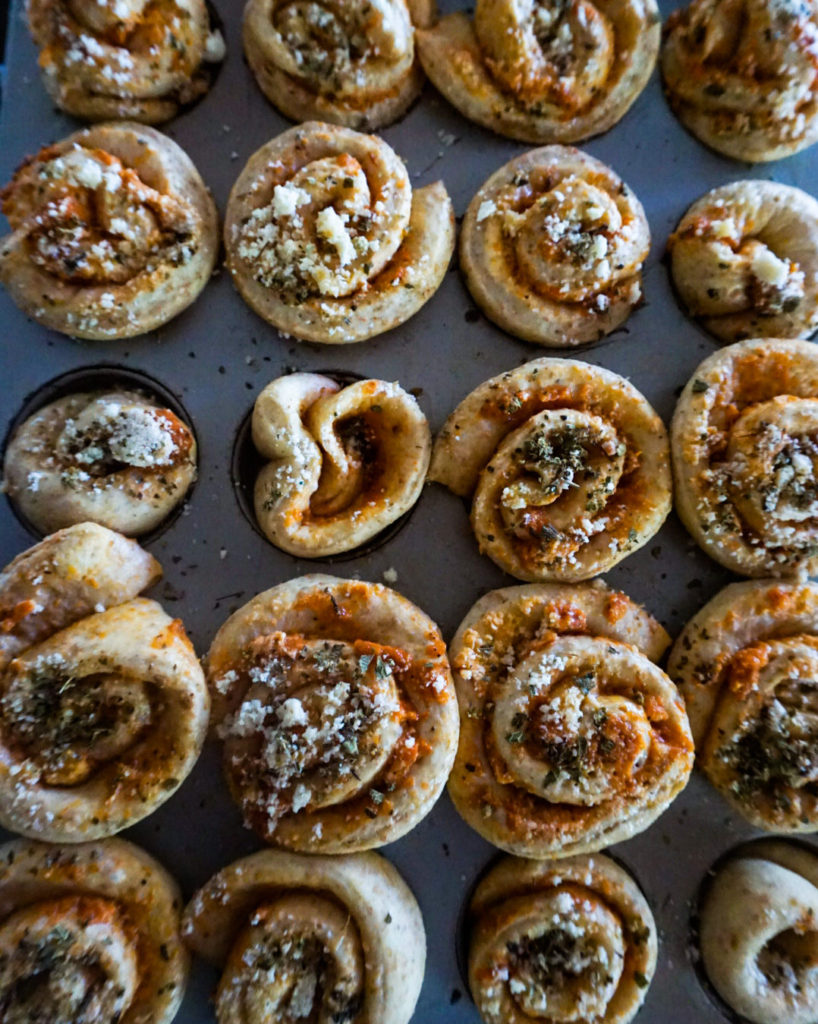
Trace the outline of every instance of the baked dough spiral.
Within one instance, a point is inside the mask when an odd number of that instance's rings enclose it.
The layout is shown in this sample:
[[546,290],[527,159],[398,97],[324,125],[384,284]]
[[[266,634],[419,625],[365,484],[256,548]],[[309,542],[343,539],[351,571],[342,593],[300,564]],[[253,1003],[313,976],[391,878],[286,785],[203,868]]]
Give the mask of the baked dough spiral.
[[344,387],[319,374],[297,373],[271,381],[255,401],[252,420],[252,440],[261,455],[272,460],[260,471],[255,484],[255,513],[261,529],[275,545],[296,556],[322,557],[350,550],[376,535],[413,506],[422,491],[431,451],[431,436],[428,423],[416,400],[396,383],[365,379]]
[[299,1024],[304,1020],[347,1022],[351,1024],[408,1024],[421,988],[425,964],[425,934],[420,910],[409,888],[389,861],[372,852],[338,857],[309,856],[266,850],[238,861],[220,871],[196,893],[185,911],[183,926],[184,938],[193,951],[223,969],[215,999],[218,1024]]
[[45,87],[56,105],[75,117],[91,121],[125,119],[150,124],[165,122],[209,90],[215,68],[225,56],[225,43],[220,31],[211,26],[205,0],[27,0],[27,15],[31,33],[40,51],[39,62]]
[[413,191],[404,163],[384,141],[346,128],[309,121],[276,137],[253,154],[232,188],[224,225],[228,267],[243,298],[261,317],[283,332],[308,341],[338,344],[364,340],[399,325],[415,314],[440,286],[454,248],[454,217],[450,199],[441,181]]
[[0,846],[0,1008],[4,1024],[31,1024],[35,1021],[58,1021],[73,1024],[102,1024],[113,1020],[123,1024],[171,1024],[181,1003],[187,981],[189,957],[180,937],[181,894],[176,884],[161,865],[141,849],[124,840],[110,839],[100,842],[60,846],[17,839]]
[[4,633],[0,647],[0,824],[33,838],[72,842],[110,835],[141,820],[169,798],[190,772],[200,752],[207,725],[209,698],[201,668],[180,621],[171,619],[156,602],[134,596],[160,574],[158,564],[131,542],[95,524],[86,523],[60,531],[17,558],[0,576],[0,606]]
[[169,321],[194,301],[209,279],[218,250],[218,221],[214,202],[189,157],[175,142],[150,127],[126,122],[92,126],[44,149],[23,164],[2,193],[3,209],[13,231],[0,241],[0,280],[15,303],[28,315],[46,327],[79,338],[102,340],[142,335]]
[[813,1024],[818,997],[818,859],[815,852],[788,842],[768,840],[754,843],[741,850],[715,873],[701,908],[700,947],[706,974],[721,997],[732,1009],[754,1024]]
[[443,95],[469,119],[510,138],[529,143],[575,142],[608,130],[621,119],[644,88],[656,62],[660,40],[659,13],[654,0],[496,0],[477,0],[473,24],[462,11],[445,16],[434,27],[417,32],[418,51],[426,74]]
[[628,1024],[641,1006],[654,973],[657,955],[657,933],[651,909],[632,877],[607,856],[575,856],[555,863],[530,861],[514,857],[503,858],[480,881],[470,903],[469,985],[474,1000],[485,1024],[525,1024],[547,1020],[548,1024]]
[[444,644],[436,625],[404,597],[381,585],[317,574],[293,579],[260,594],[233,615],[219,630],[208,653],[206,667],[213,700],[213,723],[224,743],[224,760],[228,783],[249,825],[270,844],[299,851],[333,853],[363,850],[394,841],[414,827],[433,805],[443,789],[455,755],[458,728],[455,695]]
[[420,93],[424,77],[415,53],[414,28],[428,25],[434,17],[434,0],[248,0],[244,13],[243,32],[245,55],[263,93],[286,116],[295,121],[319,120],[370,132],[393,122],[405,113]]
[[752,180],[736,182],[710,190],[690,207],[667,242],[674,287],[689,314],[698,319],[704,328],[725,343],[754,337],[789,338],[808,337],[818,327],[818,202],[802,190],[773,182]]
[[671,438],[677,511],[688,529],[706,553],[733,571],[746,576],[815,575],[818,571],[818,354],[810,342],[770,339],[741,342],[723,349],[706,359],[696,370],[681,395],[672,421]]
[[140,535],[157,527],[184,498],[196,475],[196,442],[191,429],[170,410],[136,392],[114,391],[71,394],[42,407],[20,425],[7,445],[4,462],[4,486],[7,494],[30,523],[43,534],[77,523],[92,521],[129,535]]
[[814,0],[695,0],[690,5],[671,14],[666,24],[661,64],[667,96],[674,113],[695,136],[715,150],[740,161],[759,162],[782,159],[805,148],[818,139],[818,11]]
[[489,318],[515,336],[550,347],[567,347],[598,340],[622,324],[642,297],[641,268],[650,246],[649,226],[642,207],[630,188],[606,165],[576,149],[562,146],[548,146],[517,157],[495,172],[477,192],[466,211],[460,241],[461,263],[471,295]]
[[734,808],[756,827],[778,832],[815,832],[818,828],[818,686],[818,585],[761,580],[731,584],[722,590],[689,622],[673,647],[667,669],[685,698],[700,769]]
[[462,401],[446,421],[434,445],[429,477],[462,497],[472,496],[471,522],[481,550],[513,577],[534,582],[546,580],[579,581],[605,571],[647,542],[659,530],[671,507],[669,446],[664,425],[644,397],[625,379],[604,369],[568,359],[538,359],[483,383]]
[[470,610],[449,646],[460,711],[460,741],[448,789],[454,805],[466,822],[494,845],[520,856],[545,859],[595,851],[644,831],[685,786],[693,766],[693,744],[683,702],[670,680],[655,664],[669,642],[662,627],[624,594],[597,582],[583,585],[530,585],[489,592]]

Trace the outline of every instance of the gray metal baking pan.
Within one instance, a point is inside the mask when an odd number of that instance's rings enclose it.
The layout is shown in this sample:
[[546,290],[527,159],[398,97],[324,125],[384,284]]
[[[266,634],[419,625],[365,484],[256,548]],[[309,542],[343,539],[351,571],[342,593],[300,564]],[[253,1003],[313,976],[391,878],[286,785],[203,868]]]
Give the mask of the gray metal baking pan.
[[[395,587],[436,619],[448,639],[471,604],[487,590],[515,582],[477,553],[465,504],[437,485],[429,486],[401,529],[369,553],[331,564],[295,559],[270,546],[244,517],[231,478],[234,444],[255,396],[268,381],[290,369],[337,371],[394,380],[421,391],[419,400],[435,431],[461,398],[484,379],[547,352],[506,335],[478,313],[454,265],[437,294],[410,322],[383,336],[357,345],[324,347],[284,338],[254,315],[235,292],[225,271],[214,277],[192,308],[158,332],[132,341],[76,343],[29,321],[0,293],[2,416],[10,423],[31,394],[61,374],[107,365],[150,376],[176,396],[190,416],[200,444],[200,477],[181,516],[147,545],[164,565],[165,577],[152,594],[184,621],[201,655],[228,614],[258,592],[290,577],[317,570],[378,581],[389,568],[399,575]],[[662,259],[666,237],[690,203],[711,187],[746,177],[769,178],[809,190],[818,179],[818,146],[780,163],[753,167],[718,157],[686,133],[667,108],[657,74],[619,125],[581,147],[612,166],[636,192],[648,214],[653,242],[645,276],[646,303],[610,339],[570,355],[628,376],[668,422],[680,387],[716,345],[676,304]],[[701,778],[696,778],[650,830],[612,850],[635,875],[652,905],[660,933],[660,964],[638,1020],[642,1024],[715,1024],[726,1019],[700,983],[690,959],[690,905],[707,870],[722,853],[755,834]],[[424,914],[429,947],[426,976],[413,1024],[475,1024],[479,1021],[458,966],[458,931],[462,907],[476,879],[497,852],[462,823],[445,794],[431,813],[410,835],[383,850],[414,889]],[[223,213],[230,187],[251,152],[290,125],[263,98],[241,56],[240,0],[216,0],[227,31],[228,58],[209,96],[165,128],[195,161]],[[192,775],[168,804],[125,835],[158,856],[189,894],[217,869],[260,846],[229,798],[216,748],[207,748]],[[489,173],[527,148],[472,125],[427,86],[417,106],[382,135],[406,160],[414,186],[444,179],[459,217]],[[695,546],[673,514],[653,542],[621,563],[606,578],[652,611],[672,634],[731,578]],[[10,16],[6,86],[0,126],[0,180],[6,182],[21,158],[80,126],[54,110],[39,81],[36,59],[22,16],[23,0],[14,0]],[[214,1019],[210,1000],[217,974],[202,963],[196,964],[177,1024],[203,1024]],[[35,541],[0,497],[0,558],[3,564]],[[663,0],[664,17],[674,0]]]

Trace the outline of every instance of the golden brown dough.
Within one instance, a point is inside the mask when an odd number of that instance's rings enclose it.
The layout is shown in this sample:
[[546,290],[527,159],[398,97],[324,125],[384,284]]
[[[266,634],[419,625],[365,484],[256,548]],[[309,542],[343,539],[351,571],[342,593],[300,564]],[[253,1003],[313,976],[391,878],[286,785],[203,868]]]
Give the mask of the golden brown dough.
[[704,328],[725,343],[756,337],[785,338],[809,337],[818,325],[818,201],[802,190],[773,182],[752,180],[736,182],[710,190],[690,207],[667,242],[673,283],[688,313],[699,320]]
[[110,391],[67,395],[41,408],[18,427],[7,446],[3,466],[5,491],[30,523],[45,534],[76,523],[92,521],[128,535],[140,535],[158,527],[184,498],[196,475],[196,441],[189,427],[168,409],[136,392]]
[[463,11],[447,15],[431,28],[418,30],[418,49],[426,74],[443,95],[468,118],[503,135],[528,143],[575,142],[606,131],[621,119],[644,88],[656,62],[660,41],[659,12],[654,0],[570,0],[564,3],[556,0],[477,0],[473,24]]
[[603,855],[571,857],[555,864],[505,857],[481,879],[470,903],[469,985],[485,1024],[527,1024],[540,1021],[580,1024],[627,1024],[641,1007],[657,963],[657,931],[651,910],[634,879],[613,861]]
[[662,627],[624,594],[597,582],[583,585],[538,585],[507,588],[487,594],[471,609],[449,645],[460,712],[460,737],[456,761],[449,782],[449,793],[460,815],[489,842],[519,856],[543,859],[596,851],[647,829],[685,786],[693,765],[693,744],[682,700],[668,677],[655,665],[669,641]]
[[265,850],[233,863],[214,876],[195,895],[185,911],[183,929],[190,949],[223,969],[215,1000],[218,1024],[300,1024],[303,1020],[342,1021],[351,1024],[408,1024],[421,988],[425,963],[425,936],[422,918],[416,900],[393,866],[378,854],[366,853],[338,857],[310,856]]
[[181,1003],[187,981],[189,958],[180,937],[181,894],[175,882],[160,864],[141,849],[124,840],[110,839],[100,842],[66,846],[18,840],[0,846],[0,1005],[4,1024],[35,1024],[50,1021],[72,1024],[171,1024]]
[[814,58],[818,33],[818,9],[814,0],[695,0],[689,6],[673,12],[666,22],[661,64],[669,106],[691,132],[710,147],[737,160],[756,162],[782,159],[811,145],[818,137],[818,66]]
[[216,259],[218,244],[218,220],[214,202],[189,157],[175,142],[150,127],[124,121],[89,127],[45,148],[22,164],[2,193],[3,210],[13,230],[0,241],[0,280],[15,303],[28,315],[46,327],[79,338],[102,340],[142,335],[167,322],[193,302],[208,281]]
[[206,668],[213,699],[213,725],[224,740],[224,762],[229,785],[250,826],[271,844],[296,851],[335,853],[369,849],[395,840],[410,830],[427,814],[443,789],[454,758],[457,741],[457,708],[445,647],[437,626],[408,600],[385,586],[316,574],[293,579],[259,595],[232,616],[218,631],[207,657]]
[[369,132],[392,123],[405,113],[420,93],[424,77],[415,53],[414,28],[428,25],[434,17],[434,0],[336,0],[320,5],[309,0],[294,3],[283,0],[249,0],[244,9],[243,36],[246,58],[264,94],[283,114],[295,121],[319,120]]
[[297,373],[272,381],[255,401],[252,423],[253,442],[262,456],[271,459],[258,475],[255,486],[255,510],[258,523],[273,544],[294,555],[320,557],[353,549],[378,533],[412,507],[422,491],[431,451],[431,436],[428,424],[416,400],[396,383],[366,379],[342,387],[332,379],[317,374]]
[[599,339],[622,324],[642,297],[642,266],[650,247],[649,227],[643,208],[629,187],[606,165],[574,148],[550,145],[515,158],[494,173],[477,192],[467,209],[460,240],[460,259],[471,294],[489,318],[511,334],[549,347],[569,347]]
[[669,449],[665,427],[645,398],[625,379],[604,369],[568,359],[538,359],[487,381],[465,398],[450,415],[435,442],[429,476],[462,497],[472,496],[471,521],[481,550],[512,576],[529,581],[582,581],[607,570],[648,541],[662,525],[671,505]]
[[667,669],[685,698],[700,768],[733,807],[756,827],[778,832],[815,832],[818,828],[818,763],[815,756],[818,726],[818,584],[763,580],[731,584],[718,593],[687,625],[673,647]]
[[259,315],[281,331],[303,340],[337,344],[364,340],[403,323],[418,311],[441,284],[454,248],[454,217],[450,199],[441,181],[413,191],[404,163],[384,141],[346,128],[309,121],[276,137],[253,154],[231,190],[225,221],[226,263],[243,298]]
[[54,103],[71,115],[89,121],[123,119],[156,125],[168,120],[209,90],[216,66],[224,59],[225,47],[221,31],[212,27],[205,0],[27,0],[27,15],[32,36],[40,51],[40,66],[45,86]]
[[681,395],[672,421],[671,436],[677,511],[690,532],[707,553],[734,572],[749,576],[815,575],[818,571],[818,484],[818,351],[812,343],[792,340],[764,339],[743,342],[724,348],[699,365]]

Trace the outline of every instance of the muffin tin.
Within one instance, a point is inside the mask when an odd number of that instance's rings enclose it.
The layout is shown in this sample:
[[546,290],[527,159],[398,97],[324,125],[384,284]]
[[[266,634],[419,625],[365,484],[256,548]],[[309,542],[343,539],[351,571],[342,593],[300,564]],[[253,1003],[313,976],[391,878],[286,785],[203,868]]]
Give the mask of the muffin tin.
[[[104,365],[107,384],[118,371],[132,387],[135,375],[146,375],[145,386],[185,410],[199,442],[199,478],[181,512],[145,542],[166,570],[153,595],[182,619],[201,655],[226,616],[256,593],[293,576],[321,570],[376,581],[388,581],[430,615],[449,639],[468,608],[487,590],[515,582],[479,554],[469,525],[467,505],[437,485],[428,485],[415,509],[364,549],[326,562],[294,559],[268,544],[244,513],[255,464],[247,445],[247,418],[256,395],[270,379],[294,369],[396,380],[416,394],[435,432],[460,399],[486,378],[549,352],[504,334],[477,311],[454,263],[437,295],[406,325],[365,343],[328,347],[287,339],[256,317],[237,295],[224,269],[216,274],[195,304],[159,332],[128,341],[81,343],[48,331],[25,319],[3,292],[0,307],[5,336],[0,352],[5,428],[54,395],[41,389]],[[818,146],[782,163],[752,167],[718,157],[686,133],[664,102],[657,72],[645,91],[618,126],[580,147],[607,163],[633,188],[647,212],[654,240],[644,276],[646,301],[616,333],[594,346],[563,353],[628,376],[668,423],[680,388],[717,343],[680,312],[662,258],[666,238],[690,203],[709,188],[741,178],[767,178],[811,190],[818,172]],[[727,1018],[695,974],[690,938],[690,913],[705,873],[729,848],[757,834],[696,774],[685,791],[651,829],[611,851],[634,874],[651,904],[660,933],[659,967],[639,1019],[640,1024],[717,1024]],[[416,894],[423,912],[429,945],[425,982],[413,1021],[419,1024],[478,1024],[458,962],[464,904],[495,851],[460,820],[446,796],[409,836],[384,849]],[[222,0],[220,9],[228,45],[228,58],[209,96],[163,129],[187,150],[214,195],[222,215],[230,187],[251,153],[289,125],[263,98],[241,56],[240,0]],[[221,776],[219,749],[209,744],[192,775],[168,804],[125,835],[156,855],[178,880],[187,896],[222,866],[260,846],[242,823]],[[417,106],[382,135],[406,160],[414,187],[443,178],[459,217],[488,174],[528,147],[497,137],[468,122],[427,86]],[[731,576],[703,555],[673,514],[655,539],[605,576],[658,617],[673,635]],[[76,129],[77,123],[54,111],[41,84],[23,17],[23,0],[12,3],[5,94],[0,123],[0,178],[4,183],[24,156]],[[208,1001],[216,981],[216,971],[197,961],[177,1024],[204,1024],[215,1019]],[[0,556],[3,564],[36,540],[3,498],[0,502]],[[662,3],[664,17],[675,5]]]

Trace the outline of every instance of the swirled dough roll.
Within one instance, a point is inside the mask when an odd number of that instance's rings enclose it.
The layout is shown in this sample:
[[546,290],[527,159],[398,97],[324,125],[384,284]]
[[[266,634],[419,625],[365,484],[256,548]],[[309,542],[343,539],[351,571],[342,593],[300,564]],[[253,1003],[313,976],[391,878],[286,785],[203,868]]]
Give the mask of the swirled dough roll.
[[99,1024],[113,1020],[123,1024],[171,1024],[181,1003],[187,981],[189,957],[180,937],[181,894],[175,882],[160,864],[141,849],[124,840],[110,839],[100,842],[61,846],[18,839],[0,846],[0,1001],[4,1024],[30,1024],[41,1021]]
[[808,337],[818,327],[818,201],[800,189],[768,181],[739,181],[710,190],[690,207],[667,242],[673,283],[689,314],[699,320],[704,328],[725,343],[755,337],[786,338]]
[[731,584],[722,590],[689,622],[673,647],[667,669],[685,698],[700,769],[735,809],[756,827],[778,832],[815,832],[818,828],[818,606],[818,585],[763,580]]
[[431,28],[417,30],[418,51],[426,74],[443,95],[469,119],[510,138],[530,143],[575,142],[606,131],[621,119],[644,88],[656,62],[660,41],[659,12],[654,0],[570,0],[564,3],[556,0],[477,0],[473,24],[464,12],[450,13]]
[[671,507],[669,449],[665,427],[645,398],[625,379],[605,369],[566,359],[538,359],[484,382],[462,401],[448,418],[434,444],[429,477],[462,497],[472,496],[471,521],[481,550],[507,572],[525,581],[582,581],[607,570],[648,541],[659,530]]
[[388,125],[405,113],[420,93],[424,77],[415,53],[414,28],[428,25],[434,16],[434,0],[266,0],[248,0],[244,13],[243,32],[245,55],[264,95],[286,116],[295,121],[319,120],[369,132]]
[[543,1021],[554,1024],[628,1024],[642,1004],[657,963],[657,933],[651,909],[633,878],[607,856],[575,856],[552,864],[508,857],[496,864],[479,883],[470,903],[469,981],[471,993],[485,1024],[521,1024]]
[[800,151],[818,140],[818,65],[814,59],[818,37],[818,10],[814,0],[697,0],[671,14],[666,24],[661,63],[666,91],[671,108],[689,130],[710,147],[734,159],[752,162],[777,160]]
[[44,326],[79,338],[102,340],[142,335],[164,324],[192,303],[207,283],[215,263],[218,246],[218,220],[214,202],[189,157],[174,141],[148,126],[125,122],[89,127],[45,148],[22,164],[2,193],[3,209],[13,231],[0,241],[0,280],[20,309]]
[[272,381],[255,400],[252,422],[253,442],[262,456],[271,459],[258,475],[255,486],[255,513],[260,527],[274,544],[294,555],[320,557],[351,550],[377,534],[413,506],[422,491],[431,450],[431,437],[428,423],[416,400],[396,383],[365,379],[342,387],[332,379],[317,374],[295,373]]
[[753,1024],[813,1024],[818,1001],[818,857],[815,852],[788,842],[771,840],[749,844],[716,872],[701,907],[700,944],[705,971],[718,993],[731,1008]]
[[583,585],[538,585],[507,588],[487,594],[470,610],[451,643],[450,654],[460,710],[460,737],[456,761],[449,782],[449,793],[460,815],[489,842],[519,856],[544,859],[595,851],[644,831],[667,807],[686,784],[693,765],[693,744],[683,702],[670,680],[655,664],[669,642],[661,626],[626,596],[597,582]]
[[818,567],[818,353],[810,342],[771,339],[741,342],[714,353],[698,367],[682,393],[673,418],[671,438],[677,510],[688,529],[707,554],[738,574],[753,576],[816,575]]
[[642,296],[641,268],[650,246],[649,226],[641,204],[625,183],[606,165],[576,149],[551,145],[517,157],[495,172],[474,195],[464,219],[460,242],[460,258],[470,292],[489,318],[516,337],[553,347],[568,347],[600,339],[625,321]]
[[455,695],[444,644],[436,625],[404,597],[381,585],[317,574],[296,578],[260,594],[232,616],[218,632],[208,653],[206,667],[213,700],[213,723],[224,742],[224,762],[229,785],[249,825],[271,844],[298,851],[334,853],[362,850],[392,842],[413,828],[429,811],[443,789],[455,755],[458,728]]
[[191,429],[170,410],[138,393],[123,391],[70,394],[41,408],[18,427],[7,446],[3,466],[5,491],[29,522],[43,534],[84,521],[92,521],[129,535],[140,535],[157,527],[184,498],[196,475],[196,442]]
[[215,67],[224,59],[225,47],[221,31],[212,27],[205,0],[27,0],[27,15],[32,36],[40,51],[39,61],[44,83],[53,102],[71,115],[90,121],[122,119],[157,125],[168,120],[209,90]]
[[440,286],[454,248],[454,217],[450,199],[441,181],[413,191],[404,163],[384,141],[346,128],[309,121],[274,138],[251,157],[231,190],[224,223],[228,268],[241,295],[257,314],[281,331],[304,340],[337,344],[364,340],[399,325],[415,314]]
[[224,969],[215,998],[218,1024],[297,1024],[301,1020],[342,1021],[351,1024],[406,1024],[412,1016],[423,979],[426,949],[423,922],[416,900],[394,867],[374,852],[338,857],[310,856],[266,850],[241,859],[220,871],[196,893],[184,913],[183,934],[192,951]]
[[190,772],[200,752],[207,726],[209,697],[199,662],[179,620],[172,620],[156,602],[134,596],[158,576],[158,565],[133,543],[95,524],[81,524],[53,535],[14,561],[0,577],[0,608],[4,613],[4,641],[0,647],[0,824],[33,838],[73,842],[110,835],[142,819],[169,798]]

